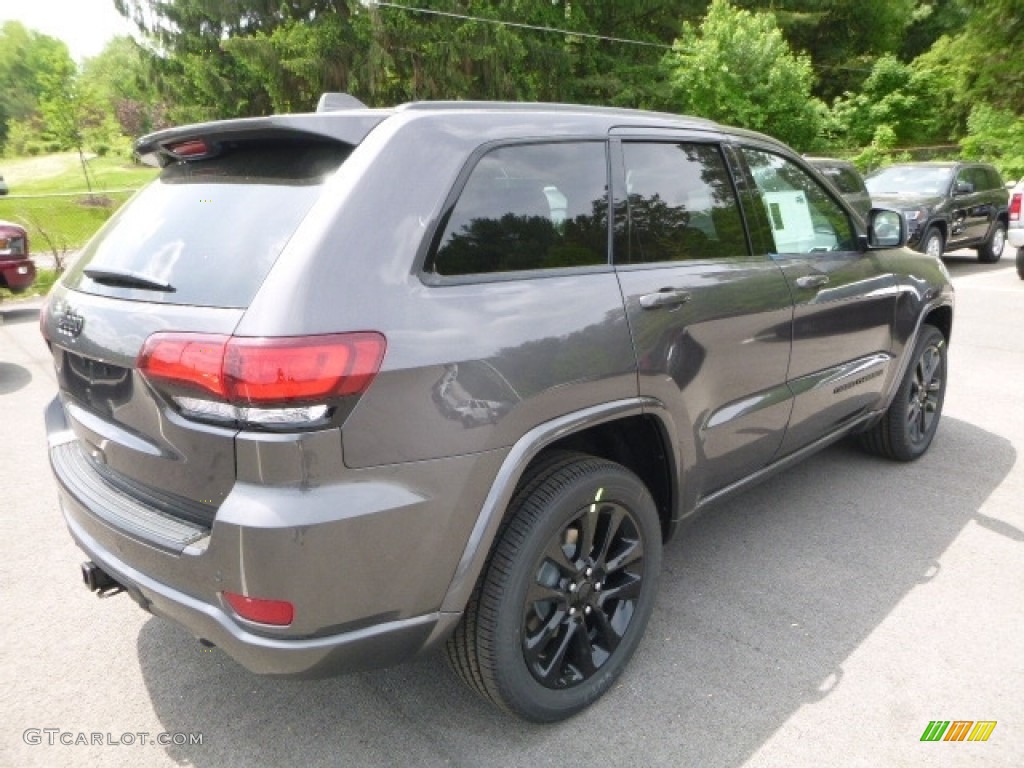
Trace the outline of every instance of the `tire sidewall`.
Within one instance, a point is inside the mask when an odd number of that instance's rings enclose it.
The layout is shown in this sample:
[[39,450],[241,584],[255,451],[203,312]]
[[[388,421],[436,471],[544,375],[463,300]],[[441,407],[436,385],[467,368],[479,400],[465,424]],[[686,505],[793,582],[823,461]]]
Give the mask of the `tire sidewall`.
[[[946,340],[942,333],[932,326],[923,326],[921,333],[915,345],[911,360],[893,404],[896,408],[891,424],[894,434],[891,435],[894,447],[902,460],[912,460],[920,457],[928,450],[936,432],[941,418],[946,390],[948,365]],[[916,369],[925,350],[934,343],[940,344],[940,374],[942,384],[932,425],[924,439],[917,443],[911,440],[907,431],[907,419],[910,395]]]
[[[531,720],[547,722],[563,719],[587,707],[608,690],[623,670],[641,640],[655,601],[661,557],[661,535],[659,519],[652,499],[640,480],[625,469],[609,465],[608,469],[577,478],[561,491],[527,533],[511,560],[508,580],[504,582],[497,616],[494,651],[497,683],[502,697],[515,711]],[[523,656],[523,614],[527,590],[535,573],[541,554],[550,541],[584,508],[594,501],[595,488],[604,487],[603,502],[613,501],[629,509],[643,540],[644,552],[643,588],[628,628],[618,648],[591,678],[569,689],[555,690],[545,687],[534,678]]]
[[937,254],[940,259],[944,252],[945,241],[940,230],[934,226],[930,226],[925,232],[921,244],[921,250],[925,253],[929,253],[929,244],[932,239],[937,239],[938,243]]
[[[979,250],[979,259],[984,263],[996,263],[1000,260],[1006,240],[1006,227],[1001,221],[997,221],[985,242]],[[996,244],[997,236],[1001,241],[999,248],[996,248]],[[1001,232],[1002,237],[998,237]]]

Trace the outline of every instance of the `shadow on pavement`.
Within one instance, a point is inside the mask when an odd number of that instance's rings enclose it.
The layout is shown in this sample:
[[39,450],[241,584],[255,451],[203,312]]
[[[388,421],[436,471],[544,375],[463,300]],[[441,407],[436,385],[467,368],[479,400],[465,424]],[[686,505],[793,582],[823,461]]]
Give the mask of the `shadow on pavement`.
[[[268,765],[456,765],[473,766],[615,764],[734,767],[742,765],[801,705],[827,697],[842,681],[843,663],[909,592],[937,575],[943,553],[972,519],[1018,541],[1022,531],[978,514],[985,500],[1011,470],[1016,454],[1009,442],[962,421],[946,418],[929,455],[914,464],[895,464],[869,457],[848,445],[838,445],[709,512],[667,547],[658,604],[640,649],[617,687],[588,711],[565,723],[544,727],[525,724],[490,707],[460,685],[439,656],[396,668],[316,681],[281,681],[252,675],[216,650],[206,652],[181,629],[157,618],[147,621],[136,640],[141,666],[155,712],[168,732],[203,732],[203,746],[167,748],[176,762],[201,766]],[[949,469],[970,466],[969,478]]]
[[41,304],[41,300],[31,300],[24,302],[4,302],[0,303],[0,325],[28,322],[38,322]]
[[5,395],[13,393],[21,389],[30,383],[32,378],[31,374],[29,370],[19,365],[0,361],[0,395]]

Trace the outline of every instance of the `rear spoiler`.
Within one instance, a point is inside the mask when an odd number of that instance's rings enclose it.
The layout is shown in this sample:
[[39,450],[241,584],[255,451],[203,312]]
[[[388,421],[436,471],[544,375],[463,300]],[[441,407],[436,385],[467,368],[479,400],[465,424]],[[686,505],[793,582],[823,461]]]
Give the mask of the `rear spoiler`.
[[393,110],[380,110],[361,108],[348,108],[341,111],[236,119],[186,125],[148,134],[135,142],[135,151],[144,164],[161,167],[175,162],[209,155],[201,148],[218,146],[231,141],[276,140],[327,140],[355,146],[362,142],[372,129],[393,113]]

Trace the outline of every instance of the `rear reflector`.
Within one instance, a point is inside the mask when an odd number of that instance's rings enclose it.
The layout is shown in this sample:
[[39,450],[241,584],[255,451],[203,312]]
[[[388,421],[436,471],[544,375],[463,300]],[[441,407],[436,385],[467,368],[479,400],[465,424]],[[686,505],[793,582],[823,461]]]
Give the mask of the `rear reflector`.
[[247,620],[272,625],[285,626],[291,624],[294,618],[294,607],[292,603],[287,601],[256,598],[225,591],[223,595],[230,606],[238,615]]
[[308,337],[252,338],[187,333],[159,332],[147,338],[139,357],[138,369],[148,380],[194,391],[220,401],[242,406],[288,406],[316,403],[365,392],[380,368],[386,348],[385,336],[375,332],[361,332]]

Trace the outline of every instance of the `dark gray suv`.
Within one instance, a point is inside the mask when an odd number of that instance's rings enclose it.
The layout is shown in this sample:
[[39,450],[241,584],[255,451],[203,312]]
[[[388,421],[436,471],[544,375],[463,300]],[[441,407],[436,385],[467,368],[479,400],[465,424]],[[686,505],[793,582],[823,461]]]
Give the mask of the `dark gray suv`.
[[953,293],[941,261],[903,248],[906,226],[898,211],[873,210],[864,222],[798,155],[766,136],[672,115],[563,105],[423,103],[216,122],[171,129],[140,139],[136,149],[164,170],[98,233],[53,291],[40,320],[56,366],[60,392],[46,412],[50,456],[70,534],[89,557],[82,576],[100,594],[124,590],[148,611],[170,618],[259,674],[309,676],[397,662],[444,646],[457,673],[485,698],[524,717],[545,722],[570,716],[609,690],[639,643],[655,601],[663,543],[694,513],[846,435],[857,433],[868,450],[899,460],[917,459],[930,446],[942,410]]
[[908,222],[910,246],[940,258],[948,249],[975,248],[979,262],[992,263],[999,261],[1006,242],[1008,222],[1008,192],[998,172],[993,166],[982,163],[949,161],[896,164],[877,170],[866,178],[866,184],[874,204],[896,207],[903,211]]

